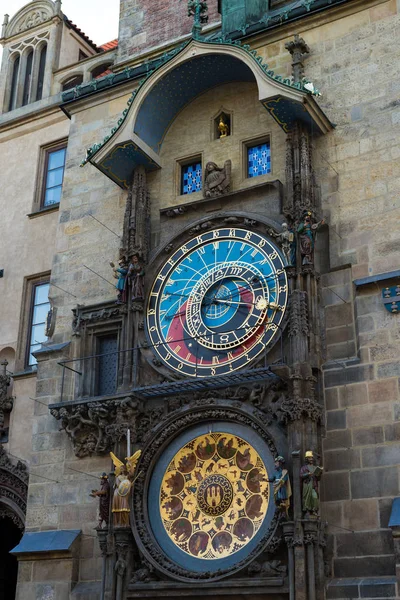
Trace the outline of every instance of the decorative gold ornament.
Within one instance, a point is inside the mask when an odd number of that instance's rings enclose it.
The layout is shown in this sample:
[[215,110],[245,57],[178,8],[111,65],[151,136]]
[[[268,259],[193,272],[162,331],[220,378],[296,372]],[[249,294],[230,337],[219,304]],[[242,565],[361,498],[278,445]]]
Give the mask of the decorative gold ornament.
[[219,559],[233,554],[248,544],[260,527],[266,515],[270,498],[269,494],[268,473],[262,460],[251,444],[236,435],[220,432],[206,434],[193,439],[177,452],[164,474],[160,494],[160,513],[166,532],[175,545],[188,554],[203,559]]

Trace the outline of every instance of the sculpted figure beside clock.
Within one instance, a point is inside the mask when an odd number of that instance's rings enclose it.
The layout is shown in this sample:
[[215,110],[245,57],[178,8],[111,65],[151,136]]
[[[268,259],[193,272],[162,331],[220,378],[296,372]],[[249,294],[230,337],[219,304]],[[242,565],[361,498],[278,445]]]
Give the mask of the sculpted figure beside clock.
[[284,260],[275,244],[262,234],[239,227],[225,227],[203,232],[187,241],[162,266],[152,286],[147,307],[147,332],[155,352],[164,364],[185,376],[210,376],[229,373],[246,366],[266,348],[277,334],[286,308],[288,291]]

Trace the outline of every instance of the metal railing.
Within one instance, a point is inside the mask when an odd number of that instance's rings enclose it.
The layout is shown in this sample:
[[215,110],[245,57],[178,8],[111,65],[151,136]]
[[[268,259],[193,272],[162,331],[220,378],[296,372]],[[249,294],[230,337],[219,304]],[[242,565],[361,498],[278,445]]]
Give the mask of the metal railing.
[[[199,373],[198,344],[196,344],[195,365],[195,375],[185,378],[174,378],[170,382],[148,386],[138,386],[139,352],[150,350],[164,346],[170,347],[170,343],[160,341],[152,345],[147,341],[144,344],[125,349],[60,361],[58,363],[62,368],[60,395],[60,402],[83,400],[97,397],[120,396],[133,392],[140,396],[145,397],[176,394],[188,391],[195,391],[239,385],[250,381],[255,382],[266,378],[272,373],[268,362],[267,349],[260,355],[252,360],[252,366],[221,375],[205,376]],[[117,355],[115,372],[114,389],[113,393],[105,394],[99,387],[98,380],[100,360]],[[282,326],[274,324],[279,330],[280,358],[273,363],[274,366],[284,365]],[[196,341],[204,336],[189,336],[174,340],[174,343]],[[266,323],[265,330],[271,325]]]

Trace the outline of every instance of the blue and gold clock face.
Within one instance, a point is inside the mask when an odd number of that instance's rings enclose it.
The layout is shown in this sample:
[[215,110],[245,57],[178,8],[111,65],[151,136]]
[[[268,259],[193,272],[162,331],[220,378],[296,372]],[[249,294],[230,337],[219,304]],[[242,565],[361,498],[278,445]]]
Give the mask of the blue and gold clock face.
[[147,310],[147,330],[151,345],[160,359],[172,369],[187,376],[201,377],[225,374],[246,366],[263,351],[277,333],[286,308],[288,288],[283,258],[275,245],[261,234],[240,228],[221,228],[202,233],[179,248],[162,267],[154,282],[149,298]]

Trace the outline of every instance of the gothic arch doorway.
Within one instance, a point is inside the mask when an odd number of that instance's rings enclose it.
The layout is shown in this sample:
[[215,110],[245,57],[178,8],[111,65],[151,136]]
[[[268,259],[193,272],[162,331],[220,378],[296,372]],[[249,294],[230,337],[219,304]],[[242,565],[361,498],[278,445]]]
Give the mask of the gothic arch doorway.
[[24,530],[29,473],[26,465],[19,461],[15,463],[11,460],[4,448],[0,444],[0,561],[0,598],[6,600],[14,600],[16,587],[18,566],[16,558],[9,553],[19,543]]
[[19,527],[13,522],[12,518],[5,517],[0,520],[0,528],[1,532],[0,539],[0,598],[4,600],[14,600],[17,581],[18,565],[16,557],[10,554],[10,550],[18,544],[21,538],[23,533]]

